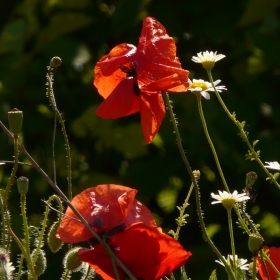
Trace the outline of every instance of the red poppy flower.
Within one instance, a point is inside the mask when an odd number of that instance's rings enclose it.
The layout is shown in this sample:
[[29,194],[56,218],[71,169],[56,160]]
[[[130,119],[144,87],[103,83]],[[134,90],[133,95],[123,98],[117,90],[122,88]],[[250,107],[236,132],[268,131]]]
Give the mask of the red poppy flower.
[[[120,233],[114,235],[108,239],[108,244],[116,255],[136,278],[141,278],[147,280],[157,280],[169,274],[179,267],[184,265],[186,261],[192,254],[183,249],[179,242],[167,235],[158,231],[156,228],[152,228],[142,223],[138,223],[129,227]],[[94,268],[97,273],[101,275],[104,280],[114,280],[115,278],[110,257],[103,247],[99,243],[92,249],[80,249],[78,253],[80,258]],[[117,268],[121,280],[125,280],[125,275],[118,266]]]
[[151,142],[158,131],[165,114],[165,108],[161,93],[161,91],[172,92],[184,92],[188,90],[188,71],[182,69],[181,64],[176,56],[176,46],[173,38],[169,37],[164,27],[155,19],[151,17],[148,17],[143,20],[143,26],[137,49],[134,45],[124,43],[117,46],[112,49],[109,54],[104,56],[99,60],[94,69],[95,74],[94,83],[100,95],[105,99],[96,112],[99,117],[107,119],[115,119],[139,112],[141,116],[141,124],[144,136],[147,143]]
[[[102,234],[107,233],[111,230],[118,229],[120,226],[120,230],[133,224],[138,222],[142,222],[150,227],[157,227],[154,219],[149,209],[137,200],[135,198],[138,190],[119,185],[107,184],[105,185],[100,185],[87,189],[76,196],[71,201],[73,205],[81,214],[97,233]],[[72,210],[68,206],[64,217],[56,233],[58,238],[67,243],[76,243],[81,241],[85,241],[93,237],[89,230],[80,222]]]
[[[269,250],[268,253],[270,259],[277,269],[280,271],[280,248],[274,247],[270,247],[264,246],[263,250]],[[262,279],[263,280],[268,280],[265,269],[262,262],[260,258],[258,258],[258,265],[259,273]],[[276,273],[272,267],[271,267],[267,261],[265,261],[266,266],[268,270],[269,275],[271,280],[276,279],[277,274]]]

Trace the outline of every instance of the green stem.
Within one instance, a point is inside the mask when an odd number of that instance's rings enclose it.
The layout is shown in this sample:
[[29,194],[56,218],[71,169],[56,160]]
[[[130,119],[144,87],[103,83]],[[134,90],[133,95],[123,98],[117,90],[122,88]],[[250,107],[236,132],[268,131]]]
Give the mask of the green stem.
[[254,148],[250,143],[246,133],[243,128],[243,125],[235,118],[235,114],[231,114],[227,108],[221,97],[219,93],[216,89],[213,80],[212,75],[210,70],[206,70],[210,81],[217,97],[224,110],[228,116],[237,127],[239,129],[240,135],[242,138],[246,143],[249,149],[251,155],[254,155],[252,159],[256,160],[266,174],[275,185],[280,189],[280,186],[273,176],[265,167]]
[[[100,237],[92,228],[86,220],[73,205],[69,200],[67,197],[61,190],[51,179],[44,171],[27,151],[22,143],[20,143],[19,146],[20,151],[24,154],[31,163],[33,168],[45,179],[60,197],[67,205],[76,215],[85,226],[92,234],[101,245],[105,248],[106,244],[105,243]],[[133,275],[120,260],[117,256],[113,254],[113,258],[117,263],[124,271],[131,280],[137,280]],[[3,123],[0,120],[0,126],[9,138],[13,138],[13,136]]]
[[[36,264],[37,258],[41,248],[43,241],[45,230],[45,229],[47,225],[48,216],[49,212],[49,208],[48,204],[50,204],[52,200],[56,200],[58,204],[60,209],[60,213],[62,213],[63,209],[62,204],[60,200],[56,195],[53,195],[48,199],[45,213],[43,222],[41,231],[40,233],[38,242],[37,247],[32,260],[34,265]],[[59,222],[61,222],[61,214],[59,217]]]
[[67,167],[68,177],[67,176],[68,182],[68,199],[72,201],[72,174],[71,159],[70,146],[67,135],[66,130],[62,116],[58,109],[56,104],[55,99],[54,93],[52,85],[53,85],[53,73],[52,75],[53,68],[49,66],[47,75],[48,89],[47,94],[49,98],[49,100],[52,106],[56,116],[57,116],[61,125],[62,131],[64,137],[66,152],[67,163]]
[[18,269],[17,280],[20,280],[21,276],[21,272],[22,270],[24,257],[22,253],[21,255]]
[[254,256],[253,259],[253,267],[252,280],[256,280],[257,279],[256,276],[257,268],[256,270],[257,256]]
[[[272,268],[276,273],[275,279],[279,279],[280,277],[280,273],[276,266],[274,264],[269,257],[265,251],[264,253],[262,248],[261,252],[263,259],[267,261]],[[267,274],[269,275],[268,271]]]
[[236,279],[233,272],[231,268],[226,261],[214,244],[210,238],[208,234],[204,223],[202,211],[200,205],[200,195],[198,185],[194,175],[186,157],[182,144],[179,132],[170,101],[168,96],[167,93],[162,93],[169,112],[171,120],[175,134],[177,143],[182,159],[189,174],[191,178],[192,182],[194,186],[196,200],[197,210],[198,215],[201,228],[203,235],[204,238],[215,253],[222,262],[224,265],[227,272],[233,280],[235,280]]
[[116,280],[120,280],[120,279],[117,269],[115,261],[113,257],[114,254],[113,253],[111,249],[108,245],[105,240],[107,239],[105,238],[107,237],[103,236],[103,240],[105,244],[105,248],[110,257],[114,273]]
[[236,275],[237,269],[237,267],[235,255],[235,250],[234,239],[232,223],[231,209],[227,209],[228,219],[229,229],[231,245],[232,254],[233,262],[233,267],[235,275]]
[[68,279],[68,275],[72,272],[70,270],[66,270],[65,274],[64,275],[63,280],[64,280]]
[[216,151],[208,131],[206,123],[203,112],[201,100],[201,95],[199,91],[196,95],[197,96],[198,108],[199,113],[201,121],[203,126],[204,132],[205,134],[211,149],[217,166],[218,170],[224,186],[227,192],[230,193],[230,191],[225,179]]
[[[207,127],[206,121],[204,117],[202,105],[201,100],[201,95],[202,94],[198,93],[195,95],[197,96],[198,108],[199,113],[205,134],[213,154],[218,170],[224,186],[227,192],[230,193],[230,191],[225,178],[220,164],[219,159],[216,152],[215,147],[212,141],[209,133]],[[237,215],[245,231],[249,234],[250,234],[250,231],[247,226],[239,212],[239,210],[237,206],[234,207],[234,208]]]
[[179,233],[181,228],[183,224],[184,218],[184,213],[186,208],[189,204],[188,203],[190,196],[194,187],[194,184],[192,183],[186,198],[182,207],[180,207],[180,212],[178,220],[178,224],[174,237],[175,240],[178,240],[179,236]]
[[24,245],[27,253],[30,255],[30,251],[29,238],[29,231],[27,219],[26,215],[25,206],[26,201],[25,200],[26,196],[25,195],[21,195],[21,212],[23,220],[24,228],[25,237],[25,241]]

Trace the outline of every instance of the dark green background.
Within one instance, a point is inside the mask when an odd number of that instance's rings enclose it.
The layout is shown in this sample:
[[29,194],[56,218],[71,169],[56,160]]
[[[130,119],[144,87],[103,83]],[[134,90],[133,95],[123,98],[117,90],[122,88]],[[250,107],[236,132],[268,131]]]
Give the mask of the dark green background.
[[[27,0],[23,1],[0,1],[0,119],[7,125],[7,112],[15,107],[24,111],[24,121],[22,139],[28,151],[48,174],[52,176],[52,146],[53,116],[46,97],[45,80],[46,67],[53,56],[59,55],[64,62],[56,74],[54,86],[58,107],[63,114],[71,146],[73,170],[74,195],[88,187],[103,183],[116,183],[126,185],[139,190],[137,198],[146,204],[156,216],[159,224],[167,231],[176,227],[175,222],[178,212],[174,206],[182,204],[190,186],[190,180],[179,154],[168,113],[160,129],[158,141],[147,146],[142,135],[138,114],[116,120],[103,120],[95,117],[95,109],[103,101],[92,84],[94,66],[98,59],[116,45],[125,42],[137,45],[141,30],[143,16],[153,16],[165,26],[169,35],[175,38],[178,55],[184,69],[190,70],[190,78],[208,79],[206,73],[200,64],[192,63],[191,57],[201,51],[217,51],[227,56],[213,68],[213,79],[221,79],[228,89],[222,96],[230,111],[236,111],[238,121],[244,121],[251,141],[258,139],[262,161],[280,161],[279,131],[280,121],[280,4],[279,0],[253,0],[249,1],[203,0],[194,1],[142,0],[99,1],[81,0]],[[255,162],[245,161],[246,147],[237,134],[238,132],[213,95],[210,101],[202,100],[210,134],[215,145],[230,189],[241,191],[245,183],[245,174],[250,171],[258,172],[259,178],[255,185],[258,195],[256,204],[248,203],[248,209],[256,223],[261,223],[261,233],[269,246],[280,246],[279,201],[279,190],[265,180],[266,176]],[[214,160],[203,132],[197,109],[195,96],[190,93],[171,94],[185,150],[192,167],[201,171],[200,185],[202,206],[206,224],[213,235],[214,242],[225,256],[231,252],[227,227],[226,212],[221,205],[211,205],[210,193],[223,189]],[[188,224],[181,230],[180,241],[194,255],[187,261],[186,269],[191,279],[207,279],[213,269],[217,268],[219,279],[225,279],[223,268],[213,261],[217,258],[202,238],[193,195],[188,208]],[[32,168],[20,167],[17,175],[30,178],[30,190],[27,196],[27,205],[30,224],[38,225],[45,207],[41,200],[54,193],[51,188]],[[67,188],[67,172],[63,138],[58,128],[56,151],[58,185],[66,192]],[[49,260],[48,270],[40,279],[59,279],[61,268],[61,255],[55,257],[46,249]],[[11,212],[13,216],[13,226],[20,237],[22,224],[19,214],[19,195],[14,187],[10,199]],[[251,254],[247,248],[247,236],[235,227],[237,256],[250,259]],[[4,133],[0,133],[0,160],[12,160],[13,146]],[[4,188],[12,167],[6,164],[0,168],[0,188]]]

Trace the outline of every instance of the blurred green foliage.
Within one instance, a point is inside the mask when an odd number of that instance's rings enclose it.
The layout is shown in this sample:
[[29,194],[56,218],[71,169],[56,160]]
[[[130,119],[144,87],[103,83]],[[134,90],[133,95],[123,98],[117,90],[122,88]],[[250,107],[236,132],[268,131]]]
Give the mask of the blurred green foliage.
[[[137,45],[143,17],[152,15],[165,26],[169,35],[174,37],[177,45],[177,54],[184,68],[190,70],[190,78],[208,79],[206,73],[200,65],[191,62],[191,57],[201,51],[207,50],[225,54],[226,58],[217,63],[213,71],[214,80],[221,79],[228,89],[222,96],[230,111],[236,111],[238,121],[245,121],[251,142],[258,139],[257,148],[261,150],[261,160],[266,161],[280,161],[280,110],[280,0],[270,0],[229,1],[221,0],[176,1],[159,0],[15,0],[0,2],[0,119],[7,125],[7,112],[16,107],[24,112],[23,132],[21,138],[29,152],[47,173],[52,176],[52,149],[53,115],[45,95],[45,77],[46,67],[53,56],[60,56],[63,62],[55,76],[54,88],[58,107],[63,114],[71,145],[74,194],[100,183],[117,183],[139,189],[138,198],[150,208],[165,231],[176,228],[175,219],[178,214],[175,205],[182,205],[191,182],[177,148],[168,113],[153,144],[147,146],[142,135],[138,114],[117,120],[101,120],[95,114],[95,110],[102,101],[92,84],[94,64],[115,45],[125,42]],[[246,147],[237,134],[237,130],[227,117],[214,96],[208,101],[202,100],[209,130],[218,153],[230,189],[240,191],[244,188],[246,172],[254,171],[260,176],[254,187],[258,193],[257,201],[247,206],[256,222],[260,222],[266,245],[280,246],[279,233],[279,190],[265,180],[265,175],[255,162],[245,161]],[[210,193],[223,188],[199,119],[195,96],[189,93],[171,95],[185,150],[192,167],[201,171],[200,185],[202,206],[211,236],[223,255],[230,253],[230,247],[225,210],[219,205],[211,206]],[[192,197],[188,209],[188,223],[182,230],[179,238],[187,250],[192,251],[193,255],[187,262],[186,269],[189,277],[193,279],[208,279],[212,271],[217,268],[217,277],[222,280],[223,268],[213,262],[217,258],[203,240],[197,218],[194,197]],[[27,206],[31,224],[38,225],[44,209],[43,199],[54,193],[51,188],[34,170],[27,167],[20,167],[17,175],[30,178],[30,188],[27,198]],[[67,168],[63,138],[58,128],[56,147],[57,181],[60,187],[67,192]],[[237,255],[248,260],[251,256],[247,246],[247,237],[235,227]],[[0,160],[13,160],[13,146],[4,133],[0,133]],[[10,206],[15,230],[21,233],[21,216],[17,216],[19,195],[13,187]],[[53,256],[49,261],[49,267],[41,279],[49,279],[55,271],[60,271],[61,264]],[[11,171],[11,164],[0,167],[0,179],[1,189],[5,186]],[[20,156],[21,162],[26,159]]]

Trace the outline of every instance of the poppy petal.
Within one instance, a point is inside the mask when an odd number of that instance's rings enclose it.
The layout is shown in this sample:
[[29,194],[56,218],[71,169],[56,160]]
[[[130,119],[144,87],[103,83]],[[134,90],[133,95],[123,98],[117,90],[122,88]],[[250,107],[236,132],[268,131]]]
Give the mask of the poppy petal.
[[147,144],[151,143],[154,137],[158,131],[163,119],[165,115],[165,107],[161,94],[145,94],[143,91],[140,96],[141,98],[140,104],[141,124],[143,133]]
[[157,229],[151,228],[141,223],[137,223],[126,229],[122,232],[113,236],[110,240],[110,245],[114,248],[116,248],[115,253],[124,264],[136,278],[142,278],[146,280],[157,280],[169,274],[179,267],[184,265],[186,261],[192,254],[183,249],[179,242],[167,235],[158,231]]
[[176,73],[169,76],[165,77],[161,79],[151,83],[146,86],[141,87],[141,91],[150,92],[160,91],[171,92],[182,92],[186,91],[186,87],[182,82],[178,74]]
[[94,77],[94,84],[98,90],[99,94],[106,99],[110,95],[113,90],[122,80],[126,79],[126,73],[122,71],[119,67],[119,65],[129,65],[129,62],[134,61],[136,51],[136,47],[130,44],[123,43],[123,44],[118,45],[111,50],[109,54],[102,57],[97,63],[94,69],[95,76]]
[[[274,247],[270,247],[264,246],[263,250],[269,250],[268,253],[268,254],[270,257],[270,259],[277,269],[280,271],[280,248]],[[265,269],[260,258],[258,258],[258,265],[259,273],[262,279],[263,280],[268,280]],[[267,261],[265,261],[265,263],[267,267],[270,278],[271,279],[276,279],[277,274],[276,273],[272,267],[271,267]]]
[[157,227],[155,220],[150,210],[144,205],[139,201],[135,199],[125,220],[125,225],[128,227],[135,223],[141,222],[150,227]]
[[[176,56],[176,46],[172,37],[168,36],[164,27],[155,19],[151,17],[143,19],[143,26],[142,31],[137,49],[136,57],[137,65],[136,69],[139,88],[142,90],[142,87],[147,86],[151,83],[158,81],[175,73],[178,74],[182,86],[177,89],[175,89],[173,85],[170,89],[166,88],[163,90],[170,91],[187,91],[188,87],[188,77],[189,71],[182,69],[179,60]],[[160,91],[160,88],[154,90]]]
[[139,96],[134,93],[134,86],[136,82],[134,78],[127,78],[118,83],[111,93],[108,98],[104,100],[98,108],[96,114],[100,117],[106,119],[114,119],[126,116],[134,113],[139,111]]
[[[109,184],[104,185],[98,185],[97,187],[89,188],[74,197],[71,202],[73,205],[93,228],[97,233],[105,233],[114,228],[123,224],[134,202],[137,190],[124,186]],[[93,237],[89,230],[79,221],[73,211],[68,207],[64,217],[57,231],[56,236],[66,243],[75,243],[87,240]],[[72,217],[76,219],[71,219]]]
[[[78,253],[79,256],[82,261],[87,262],[90,266],[94,268],[96,273],[100,275],[104,280],[114,280],[116,279],[113,268],[111,260],[108,254],[103,246],[99,243],[93,248],[95,249],[88,249],[84,248],[79,250]],[[125,279],[125,276],[122,270],[117,266],[118,273],[121,280]]]

